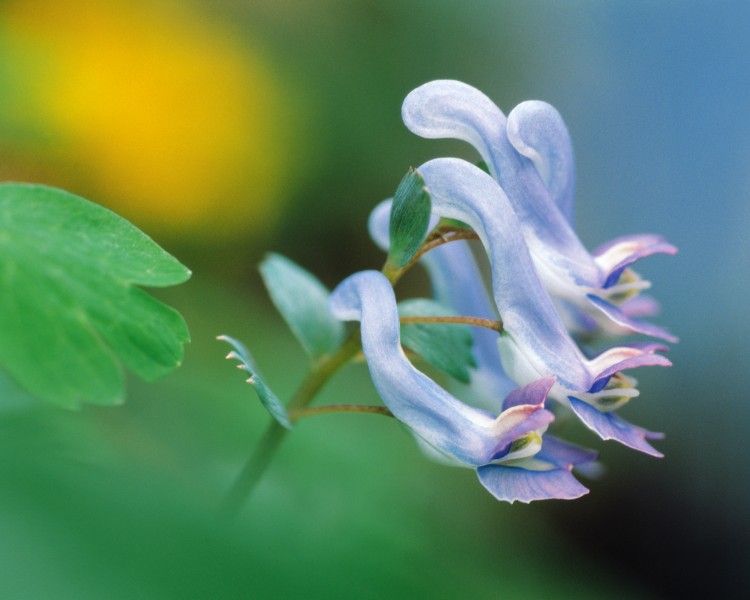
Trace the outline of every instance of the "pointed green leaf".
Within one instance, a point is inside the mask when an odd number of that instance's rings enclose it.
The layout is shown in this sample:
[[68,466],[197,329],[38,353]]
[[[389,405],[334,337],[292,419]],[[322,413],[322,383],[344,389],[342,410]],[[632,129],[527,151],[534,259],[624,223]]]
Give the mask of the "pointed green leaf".
[[481,160],[477,162],[476,161],[475,166],[476,166],[483,171],[488,174],[491,175],[491,173],[488,165],[485,161]]
[[[469,369],[477,367],[472,352],[473,341],[469,326],[458,324],[430,323],[411,323],[401,325],[402,344],[421,356],[428,364],[447,373],[463,383],[469,383],[470,379]],[[398,306],[400,316],[450,316],[454,314],[447,308],[433,300],[423,299],[412,299],[401,302]]]
[[260,375],[248,350],[241,342],[226,335],[222,335],[217,338],[230,344],[234,349],[225,358],[238,360],[240,363],[239,368],[246,371],[249,375],[247,382],[253,386],[262,404],[268,411],[275,420],[279,422],[282,426],[288,429],[292,429],[292,424],[286,409],[279,399],[265,383]]
[[344,325],[330,314],[328,307],[329,290],[312,274],[281,255],[269,254],[260,264],[260,272],[274,304],[309,355],[315,358],[334,352],[340,347],[344,336]]
[[180,365],[183,357],[183,344],[190,340],[187,326],[179,313],[154,299],[136,285],[161,287],[182,283],[190,277],[190,271],[130,223],[106,209],[67,192],[39,185],[1,184],[0,189],[0,366],[20,385],[39,398],[68,407],[77,407],[80,403],[117,404],[124,398],[122,364],[146,380],[156,379]]
[[389,225],[390,245],[388,260],[397,268],[405,266],[415,255],[425,238],[429,225],[431,209],[431,201],[423,179],[418,172],[412,169],[407,173],[398,186],[393,201]]

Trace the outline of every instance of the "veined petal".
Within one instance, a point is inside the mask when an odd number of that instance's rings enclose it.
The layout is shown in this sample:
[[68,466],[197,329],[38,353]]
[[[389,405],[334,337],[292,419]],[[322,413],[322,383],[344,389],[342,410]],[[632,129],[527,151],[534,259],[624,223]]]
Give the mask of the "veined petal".
[[[643,343],[613,348],[601,354],[589,363],[590,368],[596,375],[594,383],[587,392],[570,392],[556,384],[549,393],[549,397],[562,403],[572,405],[571,398],[580,404],[586,404],[590,410],[581,408],[573,410],[588,426],[598,432],[605,438],[625,439],[618,428],[620,421],[612,415],[615,410],[640,394],[636,388],[637,380],[624,375],[622,371],[642,366],[671,366],[670,361],[656,352],[666,349],[663,345],[652,343]],[[622,442],[631,445],[637,442],[638,436],[635,441]]]
[[541,450],[535,456],[537,459],[549,462],[559,467],[564,468],[580,465],[592,462],[596,460],[598,456],[597,452],[574,445],[547,434],[545,434]]
[[664,240],[661,236],[646,234],[624,236],[611,241],[595,250],[593,254],[595,262],[599,265],[606,277],[602,288],[608,288],[616,284],[625,268],[642,258],[655,254],[662,254],[673,255],[677,253],[677,248]]
[[555,375],[568,389],[587,390],[593,381],[586,367],[584,358],[568,334],[537,274],[515,214],[502,190],[491,177],[473,165],[459,159],[443,158],[430,161],[418,169],[424,179],[431,194],[433,211],[442,216],[460,220],[471,226],[480,238],[488,253],[491,263],[493,295],[506,331],[533,366],[537,376],[523,382],[527,383],[544,375]]
[[493,460],[501,458],[507,454],[509,445],[514,441],[528,433],[545,428],[554,420],[554,415],[550,412],[543,409],[541,403],[534,406],[530,405],[516,406],[503,411],[497,419],[497,423],[502,427],[503,433],[498,439],[496,450]]
[[551,271],[565,274],[565,278],[577,285],[597,287],[603,282],[601,273],[590,255],[582,245],[562,211],[556,204],[531,160],[519,153],[510,143],[506,130],[506,118],[497,106],[479,90],[458,81],[440,80],[427,83],[414,90],[406,97],[402,109],[403,121],[412,132],[427,138],[457,138],[473,144],[504,191],[518,217],[531,252],[539,260],[547,263]]
[[437,80],[426,83],[408,94],[402,106],[402,118],[408,129],[422,137],[435,139],[444,138],[453,138],[465,141],[474,146],[489,166],[493,155],[498,152],[492,147],[505,138],[505,115],[489,98],[477,89],[458,81],[450,80]]
[[486,465],[478,468],[477,473],[482,484],[496,499],[512,503],[516,501],[527,503],[538,500],[553,499],[573,499],[578,498],[588,493],[588,489],[575,479],[569,470],[557,468],[541,471],[498,465]]
[[625,313],[622,309],[590,293],[587,297],[593,306],[606,316],[608,320],[620,326],[623,333],[640,333],[663,339],[670,342],[676,343],[680,340],[662,328],[647,322],[632,318]]
[[570,405],[573,410],[585,425],[595,432],[603,439],[610,439],[615,440],[629,447],[656,457],[661,457],[664,455],[648,444],[647,439],[662,439],[662,434],[651,432],[631,424],[622,419],[612,412],[605,413],[574,397],[569,397]]
[[618,372],[644,366],[660,366],[667,367],[673,364],[665,357],[655,352],[667,350],[664,345],[648,343],[650,344],[634,344],[612,348],[603,352],[595,358],[589,361],[591,372],[595,374],[595,382],[591,389],[595,390],[598,383],[605,380]]
[[555,377],[551,376],[547,376],[539,379],[525,386],[516,388],[507,396],[503,402],[503,410],[522,405],[537,405],[543,403],[551,389],[555,383]]
[[394,415],[430,445],[468,465],[487,464],[499,450],[498,445],[505,443],[505,435],[521,421],[539,411],[547,412],[540,406],[495,418],[488,413],[462,403],[411,365],[401,349],[399,335],[399,320],[394,293],[388,280],[378,271],[366,271],[352,275],[341,283],[332,293],[330,304],[334,317],[349,320],[361,320],[362,345],[374,384],[384,402]]
[[507,135],[510,142],[518,152],[531,160],[554,201],[571,225],[573,220],[575,181],[575,169],[573,148],[569,133],[558,111],[549,104],[539,101],[527,101],[519,104],[509,114],[507,120]]

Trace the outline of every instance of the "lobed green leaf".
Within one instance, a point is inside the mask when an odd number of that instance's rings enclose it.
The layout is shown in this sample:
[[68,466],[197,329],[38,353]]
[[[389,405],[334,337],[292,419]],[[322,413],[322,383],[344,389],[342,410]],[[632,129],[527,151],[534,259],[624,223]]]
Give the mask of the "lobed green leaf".
[[77,407],[82,402],[107,405],[120,403],[124,397],[123,365],[148,381],[160,377],[177,367],[183,359],[183,345],[189,341],[189,330],[180,314],[135,286],[171,286],[188,280],[191,272],[134,226],[111,211],[65,191],[39,185],[23,184],[0,184],[0,365],[17,383],[37,397],[67,407]]

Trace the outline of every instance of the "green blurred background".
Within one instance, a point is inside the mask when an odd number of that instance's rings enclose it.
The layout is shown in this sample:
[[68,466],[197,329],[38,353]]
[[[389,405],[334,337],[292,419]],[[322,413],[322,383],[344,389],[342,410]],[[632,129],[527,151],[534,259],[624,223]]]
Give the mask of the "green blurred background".
[[[66,412],[38,404],[3,380],[0,412],[0,598],[24,598],[684,598],[688,593],[738,599],[747,588],[750,553],[750,479],[745,461],[750,413],[741,377],[748,367],[750,255],[746,231],[750,221],[750,4],[740,1],[628,1],[228,0],[171,2],[126,0],[1,0],[0,5],[0,179],[42,182],[60,186],[116,210],[143,229],[194,270],[191,282],[156,294],[185,314],[193,336],[182,368],[157,384],[130,381],[125,406]],[[439,155],[474,156],[464,144],[416,139],[400,123],[400,101],[415,86],[434,78],[456,78],[481,88],[506,111],[525,99],[544,99],[557,107],[571,131],[578,160],[577,226],[589,248],[619,235],[647,231],[663,233],[682,250],[676,258],[649,258],[640,270],[653,281],[664,311],[658,320],[683,338],[671,352],[674,368],[640,373],[642,396],[624,410],[629,419],[667,434],[659,461],[595,439],[570,423],[572,437],[600,448],[606,471],[582,500],[511,506],[494,502],[469,471],[443,468],[424,459],[407,433],[395,422],[365,415],[336,415],[303,420],[286,442],[237,523],[229,528],[215,517],[215,507],[269,419],[214,337],[222,332],[246,340],[273,388],[286,399],[304,375],[305,357],[270,305],[255,267],[266,251],[279,251],[315,272],[331,287],[353,270],[378,267],[382,259],[366,235],[366,216],[377,202],[391,194],[407,168]],[[320,402],[378,402],[363,366],[350,367],[327,387]],[[410,295],[425,290],[425,280],[416,273],[404,290]]]

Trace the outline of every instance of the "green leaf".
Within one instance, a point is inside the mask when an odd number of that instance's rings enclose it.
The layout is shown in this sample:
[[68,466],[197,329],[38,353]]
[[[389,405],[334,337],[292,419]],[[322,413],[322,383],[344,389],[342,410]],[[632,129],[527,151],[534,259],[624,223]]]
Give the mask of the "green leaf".
[[485,161],[481,160],[477,162],[476,161],[475,166],[476,166],[483,171],[488,174],[491,175],[490,169],[488,164]]
[[234,359],[240,362],[239,368],[246,371],[250,376],[246,381],[254,387],[261,402],[275,420],[279,422],[282,426],[288,429],[292,429],[292,424],[285,407],[278,398],[265,383],[260,375],[248,350],[241,342],[226,335],[223,335],[216,338],[229,344],[235,349],[226,356],[227,359]]
[[390,247],[388,259],[397,269],[406,265],[414,256],[423,242],[429,226],[431,207],[431,201],[423,179],[416,170],[411,169],[404,177],[397,188],[393,201],[389,225],[390,239]]
[[182,283],[190,277],[190,271],[138,229],[109,210],[67,192],[39,185],[1,184],[0,189],[0,366],[20,385],[39,398],[68,407],[76,407],[82,402],[110,405],[124,400],[123,365],[148,381],[164,375],[182,363],[183,345],[190,339],[187,327],[181,315],[135,286],[139,285],[160,287]]
[[437,230],[443,227],[448,227],[456,229],[464,229],[471,230],[470,226],[464,222],[454,219],[442,217],[439,221],[435,228]]
[[328,309],[329,290],[312,274],[281,255],[271,253],[260,264],[260,272],[274,304],[309,355],[315,358],[334,352],[340,347],[344,336],[344,324],[333,317]]
[[[477,367],[472,352],[473,340],[469,326],[458,324],[430,323],[411,323],[401,325],[401,338],[402,344],[421,356],[425,361],[434,367],[447,373],[463,383],[469,383],[470,379],[469,369]],[[433,300],[423,299],[403,300],[398,306],[400,316],[450,316],[454,314],[447,308]]]

